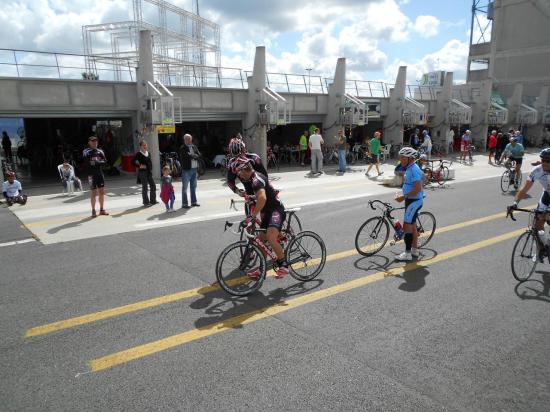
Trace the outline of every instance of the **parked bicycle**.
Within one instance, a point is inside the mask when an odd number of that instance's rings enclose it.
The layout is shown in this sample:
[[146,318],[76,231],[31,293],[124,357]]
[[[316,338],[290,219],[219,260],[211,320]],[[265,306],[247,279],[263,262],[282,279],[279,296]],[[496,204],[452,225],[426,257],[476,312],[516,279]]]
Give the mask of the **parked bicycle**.
[[511,258],[511,267],[514,278],[520,282],[526,281],[533,274],[538,263],[544,263],[544,258],[547,257],[550,264],[550,246],[545,239],[550,235],[538,231],[535,223],[540,216],[548,213],[537,209],[524,209],[508,207],[506,217],[510,217],[513,221],[517,221],[512,214],[516,211],[529,213],[529,217],[527,230],[519,236],[514,245]]
[[161,155],[161,168],[167,165],[170,169],[172,177],[181,177],[182,169],[178,153],[174,152],[162,152]]
[[[272,261],[271,266],[276,266],[277,256],[269,245],[260,240],[259,236],[265,229],[259,228],[259,222],[255,220],[249,222],[245,220],[238,222],[225,222],[224,231],[238,223],[238,231],[230,230],[237,235],[244,233],[246,239],[231,244],[222,251],[216,263],[216,274],[218,282],[221,288],[230,294],[237,296],[246,296],[260,289],[266,277],[268,268],[267,258]],[[278,238],[285,253],[285,260],[289,265],[290,275],[299,281],[311,281],[320,274],[324,267],[326,260],[326,247],[319,235],[311,231],[305,231],[295,234],[283,229],[288,226],[285,222]],[[255,278],[247,275],[253,272],[259,272],[259,276]]]
[[522,177],[521,173],[516,177],[516,173],[515,169],[516,163],[514,160],[507,159],[504,164],[505,169],[501,177],[500,185],[503,192],[507,192],[512,184],[517,189],[521,185],[522,181]]
[[428,184],[435,183],[439,185],[443,185],[449,178],[450,174],[449,168],[452,164],[452,161],[448,161],[443,159],[438,159],[436,160],[427,160],[429,166],[424,168],[423,171],[426,177],[424,184],[425,187]]
[[266,168],[268,169],[271,167],[275,168],[278,172],[279,170],[279,162],[276,155],[275,154],[272,149],[268,149],[267,154],[267,164]]
[[[357,251],[364,256],[371,256],[379,252],[385,245],[389,239],[390,231],[390,226],[394,231],[394,235],[389,245],[393,245],[402,239],[404,234],[400,227],[400,222],[391,215],[395,211],[404,209],[404,207],[395,208],[389,203],[378,200],[372,200],[367,202],[373,211],[377,209],[381,211],[381,215],[367,219],[360,227],[355,238],[355,246]],[[435,217],[431,212],[423,211],[418,213],[416,222],[418,234],[418,248],[425,246],[433,237],[436,227],[436,221]]]

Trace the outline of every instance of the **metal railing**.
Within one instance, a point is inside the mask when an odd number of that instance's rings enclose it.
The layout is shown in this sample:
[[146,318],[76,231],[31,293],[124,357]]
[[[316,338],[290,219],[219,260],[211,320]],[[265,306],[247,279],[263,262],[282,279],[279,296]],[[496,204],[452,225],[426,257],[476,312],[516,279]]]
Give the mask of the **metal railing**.
[[131,82],[135,81],[135,66],[132,61],[125,59],[112,59],[116,63],[102,62],[98,62],[95,73],[89,73],[86,69],[85,60],[86,56],[77,54],[34,51],[27,50],[7,49],[0,48],[0,76],[9,77],[21,77],[44,78],[100,80],[119,81],[126,81]]

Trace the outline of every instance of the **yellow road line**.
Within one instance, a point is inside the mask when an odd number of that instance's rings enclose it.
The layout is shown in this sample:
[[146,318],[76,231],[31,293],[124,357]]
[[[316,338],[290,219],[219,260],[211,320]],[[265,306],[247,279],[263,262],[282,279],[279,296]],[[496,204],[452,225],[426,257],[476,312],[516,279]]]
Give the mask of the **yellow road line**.
[[440,254],[429,260],[413,262],[404,266],[390,269],[330,287],[298,297],[276,303],[267,307],[246,313],[199,328],[168,337],[89,361],[88,364],[92,372],[97,372],[172,348],[260,320],[298,307],[313,302],[354,289],[358,288],[383,279],[387,276],[393,276],[422,267],[426,267],[442,261],[484,248],[515,237],[524,232],[524,228],[512,232],[481,241]]
[[[207,286],[195,288],[134,303],[96,312],[51,323],[31,328],[26,331],[25,337],[27,338],[46,334],[65,329],[70,328],[129,313],[150,308],[172,302],[210,293],[220,289],[217,283]],[[504,217],[506,214],[501,212],[496,214],[459,223],[436,229],[436,235],[478,224],[487,222]],[[328,255],[326,261],[329,262],[357,255],[359,255],[355,248],[350,250],[344,251]],[[273,274],[271,271],[268,276]]]

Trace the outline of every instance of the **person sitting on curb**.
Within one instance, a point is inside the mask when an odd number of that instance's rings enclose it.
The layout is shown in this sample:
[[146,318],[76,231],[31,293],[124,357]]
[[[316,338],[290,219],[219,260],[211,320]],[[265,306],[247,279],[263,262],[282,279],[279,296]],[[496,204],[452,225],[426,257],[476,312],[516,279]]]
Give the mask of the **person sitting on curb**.
[[27,201],[27,196],[22,193],[22,186],[20,182],[15,179],[15,173],[10,171],[7,174],[7,181],[3,182],[3,194],[8,206],[11,206],[15,203],[25,205]]

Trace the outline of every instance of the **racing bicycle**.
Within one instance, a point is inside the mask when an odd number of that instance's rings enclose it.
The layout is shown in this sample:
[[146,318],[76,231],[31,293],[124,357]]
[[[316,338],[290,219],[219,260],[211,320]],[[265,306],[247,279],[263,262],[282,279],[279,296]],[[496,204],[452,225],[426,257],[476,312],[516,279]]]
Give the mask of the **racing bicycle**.
[[[452,161],[448,161],[443,159],[437,160],[428,160],[429,166],[423,169],[426,178],[424,182],[424,186],[425,186],[431,183],[437,183],[438,185],[442,185],[449,179],[450,173],[449,168],[452,164]],[[439,162],[438,166],[435,162]]]
[[503,192],[507,192],[512,184],[516,189],[520,186],[522,181],[522,177],[521,173],[516,177],[516,173],[515,169],[516,163],[514,160],[507,159],[504,164],[505,169],[501,177],[500,185]]
[[[224,231],[238,223],[238,231],[230,230],[237,235],[244,233],[245,239],[231,244],[222,251],[216,263],[216,277],[221,288],[231,295],[240,296],[246,296],[260,289],[267,275],[268,267],[267,258],[272,259],[271,267],[276,268],[277,256],[270,246],[262,241],[258,235],[266,230],[259,228],[257,220],[246,219],[240,222],[225,222]],[[326,260],[326,249],[323,239],[313,231],[304,231],[297,234],[293,234],[283,229],[279,235],[279,241],[285,253],[285,259],[289,266],[290,275],[299,281],[310,281],[316,278],[323,270]],[[248,276],[255,271],[259,276]]]
[[[372,217],[368,219],[362,224],[357,232],[355,239],[355,246],[357,251],[364,256],[371,256],[377,253],[384,247],[388,240],[390,235],[390,227],[394,230],[394,234],[390,244],[391,246],[402,239],[404,233],[398,233],[395,227],[396,220],[392,215],[393,211],[404,209],[405,207],[395,208],[389,203],[378,200],[367,201],[372,210],[381,210],[380,216]],[[418,248],[425,246],[433,237],[436,227],[436,221],[435,217],[431,212],[423,211],[418,213],[416,222],[418,234]]]
[[516,221],[513,215],[514,211],[526,212],[529,213],[529,217],[527,230],[519,236],[515,243],[512,251],[511,264],[512,273],[515,279],[521,282],[526,281],[533,274],[538,263],[543,263],[545,256],[550,264],[550,247],[541,236],[536,228],[535,223],[539,217],[547,212],[536,209],[524,209],[509,207],[507,209],[507,216]]

